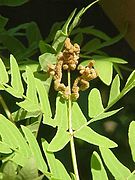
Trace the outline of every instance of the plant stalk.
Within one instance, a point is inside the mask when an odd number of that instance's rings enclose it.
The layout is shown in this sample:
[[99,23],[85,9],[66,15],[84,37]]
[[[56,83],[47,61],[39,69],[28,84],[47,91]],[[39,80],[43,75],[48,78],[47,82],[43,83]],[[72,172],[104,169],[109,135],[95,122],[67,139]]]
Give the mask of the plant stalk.
[[11,114],[11,113],[8,108],[2,96],[0,94],[0,102],[8,118],[11,122],[15,124],[15,123]]
[[68,106],[68,118],[69,128],[69,132],[71,136],[70,143],[71,153],[73,166],[74,172],[76,179],[77,180],[81,179],[79,177],[79,175],[77,163],[75,148],[74,139],[72,125],[72,112],[71,107],[72,109],[71,105],[72,107],[71,94],[71,83],[70,70],[68,70],[68,83],[69,91]]

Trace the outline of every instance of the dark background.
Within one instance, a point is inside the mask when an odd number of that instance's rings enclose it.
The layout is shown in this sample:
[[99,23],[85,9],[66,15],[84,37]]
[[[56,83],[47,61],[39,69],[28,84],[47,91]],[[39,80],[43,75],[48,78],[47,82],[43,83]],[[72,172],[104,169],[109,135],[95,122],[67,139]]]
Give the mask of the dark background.
[[[35,21],[38,25],[42,35],[45,39],[47,35],[48,35],[52,25],[56,22],[65,21],[72,11],[77,7],[79,11],[83,7],[87,6],[92,1],[84,0],[32,0],[24,5],[19,7],[0,7],[0,14],[5,17],[9,18],[9,23],[8,21],[7,28],[15,27],[20,24],[32,21]],[[117,154],[116,155],[121,161],[123,163],[133,171],[134,167],[131,157],[130,152],[127,141],[128,126],[131,120],[133,120],[135,115],[134,110],[134,90],[131,92],[117,104],[118,107],[125,106],[125,108],[119,115],[113,116],[112,121],[117,121],[117,128],[113,133],[105,132],[104,125],[102,122],[95,123],[97,124],[92,127],[102,134],[107,136],[115,141],[119,144],[119,148],[117,148],[113,151]],[[98,4],[95,4],[92,8],[87,11],[83,16],[80,26],[89,26],[94,25],[98,29],[106,33],[111,36],[115,36],[119,33]],[[78,141],[76,143],[77,154],[80,174],[82,180],[91,179],[90,175],[90,156],[93,150],[98,149],[94,146],[88,145],[89,144]],[[105,51],[111,56],[115,56],[120,57],[124,59],[129,62],[129,67],[134,68],[135,64],[135,54],[129,46],[124,39],[118,43],[112,46],[106,48]],[[70,159],[70,153],[67,146],[64,151],[58,153],[57,156],[63,162],[68,169],[72,170]],[[53,133],[52,134],[53,129],[51,128],[42,126],[42,132],[41,136],[48,136],[48,139],[52,137]],[[81,95],[79,103],[85,113],[85,103],[84,103],[87,98],[89,91],[86,91],[85,96]],[[106,86],[101,84],[101,88],[103,89],[103,92],[106,92]],[[47,135],[49,131],[50,135]]]

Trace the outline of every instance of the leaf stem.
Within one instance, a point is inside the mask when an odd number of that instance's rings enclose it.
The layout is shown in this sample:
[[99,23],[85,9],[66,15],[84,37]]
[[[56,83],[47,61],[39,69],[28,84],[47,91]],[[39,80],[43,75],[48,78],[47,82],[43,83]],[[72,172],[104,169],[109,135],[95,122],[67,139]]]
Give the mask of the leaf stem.
[[0,102],[8,118],[11,122],[15,124],[15,123],[11,114],[11,113],[8,108],[2,96],[0,94]]
[[76,175],[76,180],[79,180],[80,179],[79,176],[77,163],[76,156],[75,148],[74,139],[72,125],[72,112],[71,108],[72,108],[71,91],[71,83],[70,70],[68,70],[68,83],[69,91],[68,106],[68,120],[69,128],[69,132],[71,136],[70,143],[71,153],[73,166],[75,177]]

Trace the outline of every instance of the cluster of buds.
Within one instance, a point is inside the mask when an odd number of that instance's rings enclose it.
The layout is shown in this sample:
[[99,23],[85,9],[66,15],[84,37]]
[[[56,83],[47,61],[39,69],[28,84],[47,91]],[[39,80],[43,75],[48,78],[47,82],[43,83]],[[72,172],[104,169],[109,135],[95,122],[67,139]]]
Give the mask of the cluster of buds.
[[[57,59],[57,63],[55,65],[49,64],[48,65],[48,73],[53,76],[54,82],[54,86],[55,90],[60,92],[62,93],[64,97],[68,99],[69,95],[71,95],[72,99],[76,100],[79,96],[79,92],[80,90],[83,91],[89,88],[89,81],[96,78],[97,76],[97,74],[93,66],[94,61],[90,61],[90,63],[86,67],[79,65],[78,68],[77,67],[78,63],[80,50],[80,46],[77,44],[72,45],[69,38],[68,37],[65,41],[65,44],[63,52],[60,53]],[[72,71],[76,69],[79,69],[80,76],[76,78],[73,84],[72,90],[71,93],[69,87],[64,85],[64,83],[61,83],[62,77],[62,72],[63,70]]]
[[90,61],[88,65],[84,67],[85,66],[79,65],[77,69],[79,70],[80,76],[76,78],[73,84],[72,91],[72,95],[73,99],[77,99],[79,97],[79,93],[80,89],[82,91],[84,91],[89,88],[89,81],[90,81],[96,78],[97,77],[97,73],[95,69],[93,67],[94,63],[93,59],[92,61]]

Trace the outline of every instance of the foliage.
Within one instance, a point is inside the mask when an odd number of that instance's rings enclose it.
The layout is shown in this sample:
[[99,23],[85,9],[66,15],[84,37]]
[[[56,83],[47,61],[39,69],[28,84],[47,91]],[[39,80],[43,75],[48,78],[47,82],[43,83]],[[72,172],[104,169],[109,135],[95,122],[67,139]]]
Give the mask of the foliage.
[[[76,10],[73,11],[65,23],[59,23],[54,26],[50,32],[50,34],[46,40],[43,40],[37,26],[34,22],[20,25],[17,27],[7,30],[4,29],[8,19],[1,16],[0,19],[1,24],[0,29],[0,46],[1,52],[5,50],[13,54],[10,57],[10,63],[8,63],[8,58],[1,55],[0,64],[0,90],[10,94],[15,98],[15,102],[18,107],[17,111],[10,113],[2,97],[0,99],[7,117],[0,113],[0,156],[2,163],[0,174],[0,179],[14,179],[18,180],[29,179],[39,180],[45,177],[52,180],[74,179],[78,180],[79,176],[77,170],[76,153],[75,155],[74,139],[78,139],[97,146],[98,150],[93,152],[91,159],[91,171],[93,179],[97,180],[97,178],[108,179],[107,168],[116,180],[134,179],[134,171],[132,172],[119,161],[113,153],[112,148],[118,147],[117,143],[93,130],[91,123],[95,123],[111,116],[119,112],[123,107],[114,110],[110,109],[116,103],[132,89],[135,85],[135,70],[131,73],[124,87],[120,89],[121,78],[121,73],[118,65],[128,63],[124,60],[116,57],[111,57],[103,52],[102,48],[114,44],[124,36],[125,32],[113,38],[98,30],[93,27],[78,28],[76,27],[81,17],[96,1],[89,5],[81,10],[76,15]],[[47,72],[48,68],[48,64],[56,64],[60,53],[63,49],[66,38],[70,36],[78,43],[82,44],[80,57],[84,59],[79,65],[86,66],[91,58],[95,60],[94,67],[98,73],[99,78],[105,85],[110,86],[110,91],[107,105],[105,107],[99,88],[92,88],[88,96],[88,112],[89,118],[85,117],[77,101],[73,101],[69,98],[65,100],[59,91],[56,100],[56,109],[53,115],[48,95],[49,90],[52,79]],[[67,144],[70,144],[74,173],[69,174],[64,165],[56,156],[57,152],[64,149]],[[40,139],[42,144],[38,145],[37,137],[41,123],[57,130],[55,135],[49,143],[46,139]],[[135,145],[134,141],[135,123],[133,120],[130,124],[128,137],[133,161],[135,161]],[[29,44],[27,48],[16,38],[22,34],[27,39]],[[40,49],[41,53],[39,57],[39,62],[32,60],[32,56]],[[85,34],[94,36],[94,38],[86,43],[82,42]],[[19,5],[26,1],[21,1],[11,4],[7,2],[3,5]],[[118,74],[113,79],[113,67]],[[27,122],[25,126],[21,124],[23,119]],[[19,31],[22,29],[26,30],[24,34]],[[33,122],[28,121],[33,118]],[[21,125],[18,127],[18,121]],[[68,80],[69,88],[70,84]]]

